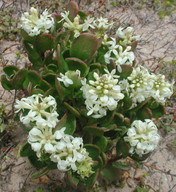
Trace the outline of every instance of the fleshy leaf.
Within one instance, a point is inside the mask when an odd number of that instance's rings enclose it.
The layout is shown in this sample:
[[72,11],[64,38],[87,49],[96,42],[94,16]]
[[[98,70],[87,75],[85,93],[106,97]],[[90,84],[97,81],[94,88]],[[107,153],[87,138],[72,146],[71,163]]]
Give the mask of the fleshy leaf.
[[7,75],[2,75],[1,78],[1,84],[4,89],[9,90],[13,90],[14,89],[12,85],[12,82],[7,79],[6,76]]
[[92,187],[94,184],[98,176],[98,171],[95,172],[95,173],[91,175],[86,179],[85,180],[84,182],[87,187]]
[[28,143],[24,144],[26,145],[23,145],[20,151],[20,156],[22,157],[26,157],[30,155],[32,150],[31,147],[32,146]]
[[53,36],[49,34],[42,34],[38,36],[35,41],[35,45],[34,45],[37,51],[38,50],[40,52],[45,52],[43,51],[49,50],[53,48]]
[[36,37],[37,36],[32,37],[28,35],[28,34],[25,30],[21,29],[20,33],[21,31],[21,35],[24,39],[25,40],[31,42],[35,41]]
[[128,65],[120,65],[122,70],[122,72],[118,72],[117,70],[117,74],[121,77],[119,78],[124,79],[125,77],[125,79],[131,74],[133,70],[132,66]]
[[94,141],[94,144],[98,146],[101,150],[101,151],[105,151],[107,146],[107,141],[106,137],[102,136],[100,137],[96,137]]
[[107,166],[101,170],[101,175],[107,179],[107,180],[111,182],[117,180],[118,173],[116,168],[109,165]]
[[153,109],[152,108],[152,112],[153,118],[158,118],[162,117],[165,113],[165,109],[163,105],[162,107],[161,103],[157,108]]
[[122,140],[121,140],[117,142],[116,146],[116,150],[117,156],[123,155],[122,156],[123,158],[127,157],[129,153],[129,148],[130,148],[128,144]]
[[137,117],[141,119],[139,120],[150,119],[152,118],[152,111],[149,109],[151,108],[145,107],[141,109],[137,112]]
[[76,127],[76,120],[74,116],[75,115],[73,115],[69,113],[67,114],[65,114],[60,120],[57,125],[56,124],[55,130],[58,130],[64,127],[66,127],[65,133],[71,135],[73,135],[74,131],[75,133]]
[[68,12],[69,10],[69,17],[72,22],[73,20],[76,16],[77,16],[79,8],[78,9],[78,5],[75,1],[71,1],[67,4],[66,8]]
[[87,67],[86,63],[81,60],[77,58],[67,58],[64,60],[66,60],[68,67],[69,70],[73,71],[80,70],[81,72],[81,76],[83,76],[83,77],[87,75],[88,71],[88,65]]
[[40,75],[38,75],[40,74],[33,70],[30,71],[28,71],[27,76],[28,79],[31,83],[32,81],[33,86],[37,85],[41,79]]
[[28,156],[28,158],[31,164],[35,167],[40,169],[41,168],[45,168],[47,166],[46,163],[43,162],[39,160],[35,153],[34,154],[33,150],[30,156]]
[[19,69],[19,68],[13,65],[9,65],[9,66],[4,67],[3,70],[9,78],[13,77],[15,74]]
[[84,61],[92,57],[96,52],[98,48],[98,41],[95,35],[88,33],[82,33],[79,37],[74,40],[71,46],[70,51],[70,55],[71,57],[75,57],[80,59]]
[[14,76],[13,79],[12,84],[15,90],[16,88],[16,90],[22,87],[23,85],[23,81],[24,83],[27,74],[27,70],[22,69],[18,71],[17,72]]
[[95,159],[96,160],[99,156],[100,152],[100,148],[96,145],[90,144],[86,144],[85,143],[84,148],[86,148],[86,150],[89,154],[90,157],[94,160]]
[[82,129],[87,132],[91,135],[96,136],[102,136],[103,134],[103,130],[102,129],[95,126],[87,126]]

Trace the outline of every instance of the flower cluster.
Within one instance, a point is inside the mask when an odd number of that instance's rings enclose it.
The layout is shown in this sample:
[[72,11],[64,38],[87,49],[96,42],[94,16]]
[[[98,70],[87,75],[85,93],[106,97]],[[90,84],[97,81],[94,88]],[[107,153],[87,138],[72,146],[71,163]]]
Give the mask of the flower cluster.
[[36,8],[31,7],[30,12],[30,14],[27,12],[24,13],[21,18],[21,26],[23,30],[27,32],[29,36],[36,36],[42,33],[48,33],[50,29],[52,29],[54,25],[54,20],[48,12],[46,9],[38,18],[38,12]]
[[115,62],[116,65],[119,72],[121,72],[121,68],[120,65],[125,64],[132,65],[132,64],[134,60],[135,59],[134,54],[131,50],[131,46],[127,46],[125,49],[120,45],[116,43],[116,39],[112,38],[111,39],[111,40],[105,43],[109,45],[108,47],[109,51],[104,55],[105,61],[108,65],[109,64],[111,60]]
[[140,120],[136,120],[132,123],[130,128],[128,130],[126,138],[125,136],[124,139],[125,141],[129,142],[131,147],[130,149],[130,153],[135,153],[141,156],[143,155],[151,152],[157,147],[160,137],[158,134],[158,131],[156,125],[149,119],[145,119],[145,123]]
[[39,158],[44,154],[49,153],[47,154],[51,154],[50,157],[51,161],[57,163],[57,166],[59,170],[63,171],[67,171],[71,169],[75,172],[79,172],[78,173],[82,178],[87,177],[93,173],[92,168],[93,161],[92,160],[87,153],[85,148],[83,148],[83,142],[82,138],[78,137],[74,137],[70,135],[64,133],[64,132],[66,128],[64,127],[59,130],[58,130],[53,133],[53,129],[48,127],[39,128],[35,127],[29,132],[28,141],[28,143],[30,143],[32,148],[36,153]]
[[83,85],[81,89],[83,91],[83,95],[86,100],[85,101],[86,107],[88,111],[87,116],[92,115],[92,117],[96,118],[100,118],[106,115],[108,110],[112,111],[113,110],[117,107],[118,101],[124,98],[124,96],[121,92],[121,88],[118,84],[118,77],[116,74],[115,76],[116,70],[112,70],[110,74],[107,70],[105,70],[107,74],[99,75],[95,72],[94,71],[94,76],[95,80],[90,80],[88,85],[86,82],[86,78],[82,83]]
[[16,100],[15,108],[17,109],[16,112],[21,112],[20,116],[20,120],[24,125],[29,126],[33,123],[37,125],[37,127],[44,127],[46,126],[51,127],[55,127],[58,121],[57,117],[59,116],[57,112],[56,113],[56,108],[57,104],[53,96],[44,97],[40,94],[35,95],[35,94],[31,96],[26,98],[22,98],[21,100]]
[[[28,138],[28,142],[31,146],[31,148],[35,151],[38,158],[40,158],[46,154],[50,154],[50,159],[57,164],[58,169],[62,171],[66,171],[71,169],[75,172],[76,171],[83,178],[88,176],[93,173],[92,166],[93,162],[85,148],[83,148],[83,142],[82,138],[78,137],[74,137],[70,135],[64,133],[66,128],[64,127],[59,130],[55,130],[55,126],[58,121],[57,119],[58,115],[56,111],[56,102],[54,98],[50,96],[43,98],[43,96],[39,94],[40,95],[33,95],[30,97],[21,99],[21,101],[17,100],[15,107],[17,110],[17,112],[22,111],[20,118],[21,122],[28,125],[31,121],[35,125],[29,132]],[[22,114],[26,114],[25,116]]]
[[168,82],[165,80],[165,76],[159,74],[157,75],[153,73],[150,74],[148,70],[146,68],[142,67],[137,67],[136,69],[134,68],[131,74],[127,79],[120,82],[122,89],[126,91],[130,96],[132,99],[134,103],[139,103],[150,97],[152,97],[159,103],[165,104],[166,98],[169,98],[173,93],[173,85]]
[[83,32],[88,31],[90,29],[96,29],[96,33],[95,34],[99,37],[101,37],[107,29],[111,28],[113,24],[108,21],[108,19],[104,18],[101,17],[96,19],[94,17],[90,17],[88,16],[82,23],[80,20],[80,16],[78,15],[74,18],[73,23],[69,18],[69,11],[64,11],[66,12],[61,13],[62,18],[59,22],[63,21],[64,19],[64,23],[63,26],[67,29],[74,32],[74,37],[78,37],[82,31]]
[[117,35],[120,39],[120,42],[118,42],[122,45],[130,45],[133,41],[138,40],[141,38],[138,36],[133,36],[133,31],[134,31],[132,27],[128,27],[124,29],[125,28],[119,27],[116,32],[116,37]]

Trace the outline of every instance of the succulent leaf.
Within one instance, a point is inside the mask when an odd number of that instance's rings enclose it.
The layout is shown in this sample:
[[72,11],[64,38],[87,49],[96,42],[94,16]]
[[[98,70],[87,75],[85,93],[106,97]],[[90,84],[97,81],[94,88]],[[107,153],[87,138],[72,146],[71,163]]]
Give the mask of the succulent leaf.
[[70,49],[70,53],[71,57],[75,57],[80,59],[84,61],[91,58],[96,52],[98,48],[98,40],[95,35],[88,33],[82,33],[79,37],[74,40],[72,44]]

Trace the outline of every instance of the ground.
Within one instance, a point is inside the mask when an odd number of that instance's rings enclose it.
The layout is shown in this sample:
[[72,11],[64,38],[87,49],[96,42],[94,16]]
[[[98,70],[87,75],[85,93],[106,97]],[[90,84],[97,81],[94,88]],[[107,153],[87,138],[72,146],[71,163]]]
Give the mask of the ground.
[[[163,19],[159,19],[156,12],[145,8],[137,9],[131,6],[114,7],[109,4],[103,5],[98,2],[100,1],[96,1],[86,7],[84,4],[80,4],[92,14],[97,10],[99,11],[95,14],[102,14],[115,22],[123,24],[125,26],[132,26],[135,30],[135,34],[140,35],[141,38],[138,44],[136,52],[136,59],[137,63],[144,65],[151,70],[163,73],[168,77],[172,79],[175,68],[168,61],[176,60],[176,13],[173,13],[172,16],[167,16]],[[62,180],[63,175],[57,171],[56,172],[52,172],[38,179],[31,179],[31,175],[35,173],[36,171],[30,164],[27,159],[19,157],[18,152],[26,137],[25,131],[18,124],[13,124],[10,118],[13,111],[12,104],[13,106],[14,100],[15,92],[10,92],[4,91],[0,84],[0,104],[6,104],[6,112],[9,117],[9,122],[12,127],[0,135],[0,144],[1,148],[0,153],[0,190],[3,192],[17,192],[22,191],[31,192],[35,189],[41,186],[45,191],[49,192],[53,186],[53,182],[59,184]],[[121,188],[113,186],[108,187],[108,192],[131,192],[142,183],[149,187],[151,191],[168,192],[172,192],[176,191],[176,128],[173,123],[175,120],[175,102],[173,97],[169,102],[169,106],[165,111],[169,114],[166,117],[167,121],[163,124],[171,128],[170,133],[163,128],[160,129],[161,139],[158,147],[142,165],[137,166],[135,162],[128,158],[128,163],[133,166],[131,169],[123,173],[124,179],[124,186]],[[5,64],[12,64],[22,66],[29,61],[26,58],[19,37],[16,41],[12,41],[1,39],[0,44],[0,74],[2,74],[2,66]],[[26,10],[29,4],[25,6],[23,1],[18,0],[14,3],[13,1],[2,1],[7,4],[0,3],[0,10],[12,5],[20,11],[14,15],[18,18],[18,17],[22,11]],[[160,126],[164,127],[160,120]],[[20,52],[20,59],[18,56],[18,52]],[[99,190],[103,192],[104,188]]]

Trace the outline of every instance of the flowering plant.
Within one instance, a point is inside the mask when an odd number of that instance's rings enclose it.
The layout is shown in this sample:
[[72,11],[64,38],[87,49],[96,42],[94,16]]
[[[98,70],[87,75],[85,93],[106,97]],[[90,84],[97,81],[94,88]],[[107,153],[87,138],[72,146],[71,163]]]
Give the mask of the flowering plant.
[[[22,98],[17,99],[15,106],[17,116],[25,129],[29,131],[27,142],[22,148],[20,154],[24,157],[28,157],[32,165],[38,168],[43,168],[41,175],[51,169],[59,169],[67,174],[69,182],[75,187],[82,183],[89,188],[95,183],[97,176],[101,176],[108,180],[107,173],[115,175],[119,160],[129,156],[137,160],[144,160],[156,148],[159,141],[159,135],[156,126],[151,119],[161,117],[164,113],[164,106],[166,99],[170,97],[173,93],[173,85],[165,80],[164,76],[159,74],[155,74],[140,65],[136,66],[134,50],[137,44],[138,36],[134,36],[132,27],[113,29],[113,23],[102,17],[98,18],[91,17],[79,10],[77,4],[72,0],[67,7],[67,11],[58,14],[50,15],[46,9],[40,16],[36,8],[31,8],[29,13],[24,13],[21,18],[21,33],[24,39],[23,43],[31,63],[21,70],[15,66],[8,66],[4,67],[4,74],[1,79],[2,86],[8,90],[21,90],[23,94]],[[109,33],[110,29],[112,31],[110,36]]]

